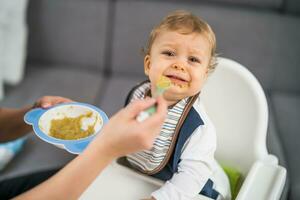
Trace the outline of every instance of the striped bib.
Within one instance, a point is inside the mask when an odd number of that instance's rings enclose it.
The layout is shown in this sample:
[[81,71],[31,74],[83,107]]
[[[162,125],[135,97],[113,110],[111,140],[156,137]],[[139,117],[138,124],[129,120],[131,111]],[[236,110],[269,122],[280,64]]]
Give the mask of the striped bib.
[[[127,155],[127,159],[132,166],[142,172],[148,174],[152,174],[157,172],[157,168],[161,168],[164,163],[167,163],[169,158],[172,153],[170,150],[170,146],[175,142],[172,142],[174,138],[173,137],[178,123],[183,113],[184,109],[187,104],[189,98],[185,98],[180,101],[172,107],[173,108],[168,109],[167,117],[163,125],[160,133],[155,140],[153,146],[150,150],[146,150],[138,152],[133,154]],[[144,99],[146,95],[150,90],[150,83],[146,82],[134,90],[131,96],[130,102],[137,99]]]

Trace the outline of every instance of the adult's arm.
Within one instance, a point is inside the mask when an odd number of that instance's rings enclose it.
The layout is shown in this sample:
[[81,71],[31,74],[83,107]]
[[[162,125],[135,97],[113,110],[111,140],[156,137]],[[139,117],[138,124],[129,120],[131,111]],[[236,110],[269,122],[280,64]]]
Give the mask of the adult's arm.
[[30,126],[25,124],[23,118],[24,114],[32,108],[31,106],[29,106],[19,109],[0,108],[0,142],[4,142],[12,140],[23,136],[31,130]]
[[31,109],[37,107],[47,108],[56,104],[60,103],[71,102],[71,100],[66,98],[55,96],[45,96],[37,100],[33,106],[27,106],[20,109],[2,108],[0,108],[0,143],[5,142],[16,139],[25,135],[29,132],[31,131],[31,126],[27,125],[24,121],[24,117],[25,113],[29,111]]
[[[120,111],[110,119],[109,123],[105,125],[101,132],[87,148],[84,152],[72,161],[64,168],[48,180],[38,186],[16,198],[17,199],[78,199],[79,197],[106,166],[114,159],[118,157],[144,149],[150,149],[156,136],[159,132],[164,121],[166,114],[167,106],[165,101],[160,97],[157,101],[150,99],[142,101],[136,101],[130,104],[125,108]],[[143,110],[154,104],[157,103],[158,107],[157,112],[143,122],[138,122],[135,117]]]

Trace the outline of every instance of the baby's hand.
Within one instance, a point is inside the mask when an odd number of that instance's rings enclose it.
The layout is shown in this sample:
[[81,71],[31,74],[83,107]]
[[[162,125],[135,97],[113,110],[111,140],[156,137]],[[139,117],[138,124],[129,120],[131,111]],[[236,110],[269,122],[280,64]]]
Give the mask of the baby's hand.
[[58,96],[43,96],[34,103],[33,108],[37,108],[39,107],[44,108],[48,108],[57,104],[64,103],[74,102],[70,99]]

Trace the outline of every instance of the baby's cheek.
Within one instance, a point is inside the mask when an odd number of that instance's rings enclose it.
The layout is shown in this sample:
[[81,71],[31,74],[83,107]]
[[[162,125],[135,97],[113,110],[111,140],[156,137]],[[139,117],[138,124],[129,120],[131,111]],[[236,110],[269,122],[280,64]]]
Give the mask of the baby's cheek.
[[153,84],[156,80],[155,74],[151,73],[149,73],[148,78]]
[[189,87],[190,91],[194,94],[192,95],[196,94],[201,91],[202,87],[202,84],[200,83],[196,83],[194,84],[190,84],[190,89]]

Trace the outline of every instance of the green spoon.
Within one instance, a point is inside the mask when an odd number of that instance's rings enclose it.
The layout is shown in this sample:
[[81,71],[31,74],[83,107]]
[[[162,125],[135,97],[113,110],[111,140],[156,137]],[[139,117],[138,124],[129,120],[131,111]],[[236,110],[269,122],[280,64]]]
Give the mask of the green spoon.
[[[154,95],[153,93],[153,97],[155,98],[163,94],[166,90],[170,88],[171,84],[171,83],[170,79],[164,76],[161,76],[159,80],[157,81],[156,86],[156,91]],[[156,112],[156,105],[154,105],[143,111],[138,115],[137,120],[138,121],[140,122],[144,120]]]

